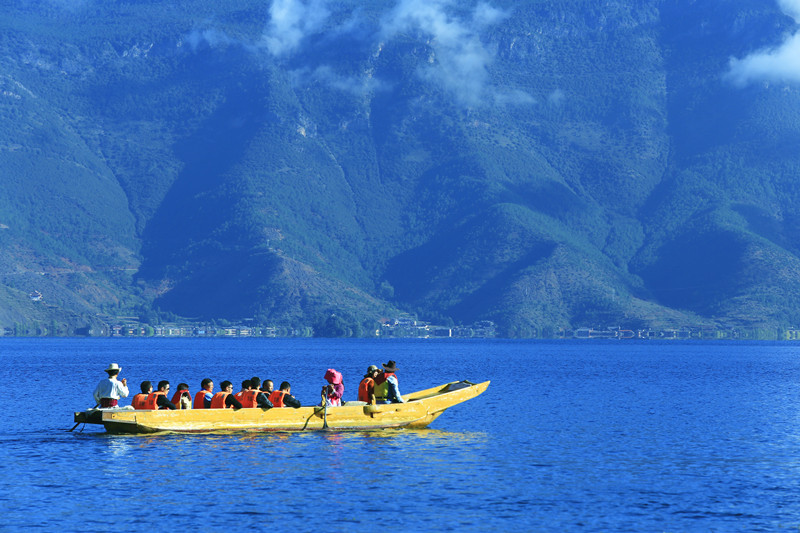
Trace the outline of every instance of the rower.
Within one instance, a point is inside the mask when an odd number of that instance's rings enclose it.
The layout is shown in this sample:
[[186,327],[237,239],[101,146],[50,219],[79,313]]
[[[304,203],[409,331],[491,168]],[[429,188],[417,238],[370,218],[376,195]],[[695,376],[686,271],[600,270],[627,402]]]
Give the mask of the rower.
[[112,363],[105,371],[108,374],[108,378],[100,381],[93,394],[96,403],[102,408],[117,407],[119,399],[128,397],[129,393],[127,385],[127,381],[124,377],[120,382],[117,378],[122,368],[116,363]]
[[334,369],[328,368],[323,378],[329,383],[322,388],[322,401],[321,405],[326,405],[330,407],[341,406],[344,389],[343,379],[342,374]]

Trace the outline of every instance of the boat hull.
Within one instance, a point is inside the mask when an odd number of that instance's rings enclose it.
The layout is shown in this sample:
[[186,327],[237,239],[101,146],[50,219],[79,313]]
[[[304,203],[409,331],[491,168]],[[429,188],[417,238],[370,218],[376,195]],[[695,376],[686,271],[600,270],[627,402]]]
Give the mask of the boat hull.
[[79,423],[102,424],[108,433],[131,434],[169,432],[265,431],[305,431],[314,430],[359,431],[397,428],[424,429],[448,408],[477,396],[485,391],[490,382],[475,384],[462,381],[447,384],[406,395],[406,403],[369,405],[358,402],[349,402],[340,407],[312,407],[263,409],[259,408],[227,409],[160,410],[100,409],[75,413],[74,422]]

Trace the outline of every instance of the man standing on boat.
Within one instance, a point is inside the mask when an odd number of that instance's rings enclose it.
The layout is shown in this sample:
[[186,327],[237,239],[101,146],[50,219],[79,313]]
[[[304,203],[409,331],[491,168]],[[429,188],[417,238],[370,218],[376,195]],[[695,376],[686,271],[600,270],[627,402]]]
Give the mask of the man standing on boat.
[[394,403],[406,403],[402,397],[399,390],[399,383],[395,374],[397,370],[395,361],[390,360],[388,363],[382,365],[384,370],[382,374],[379,374],[375,380],[375,387],[374,392],[377,403],[381,404]]
[[119,399],[128,397],[129,393],[127,386],[127,381],[124,377],[120,382],[117,377],[122,368],[117,364],[113,363],[105,370],[109,377],[101,381],[97,386],[93,394],[96,402],[102,408],[117,407]]

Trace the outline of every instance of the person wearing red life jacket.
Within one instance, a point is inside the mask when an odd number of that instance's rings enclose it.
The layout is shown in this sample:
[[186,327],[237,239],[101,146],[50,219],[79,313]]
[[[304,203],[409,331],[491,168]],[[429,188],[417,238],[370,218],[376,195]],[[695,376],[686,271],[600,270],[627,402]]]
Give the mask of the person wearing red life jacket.
[[383,365],[383,372],[376,377],[374,393],[378,404],[397,403],[406,403],[399,391],[399,383],[395,374],[397,370],[395,361],[390,360],[389,362]]
[[137,410],[146,409],[145,404],[149,395],[152,393],[152,385],[150,381],[143,381],[140,385],[141,392],[135,395],[132,400],[132,407]]
[[215,394],[212,399],[210,408],[215,409],[233,408],[238,409],[242,409],[242,404],[235,397],[232,393],[233,389],[233,386],[231,382],[226,380],[221,383],[221,391]]
[[260,390],[261,382],[260,377],[255,376],[250,379],[251,390],[248,393],[244,395],[245,401],[242,401],[244,407],[258,407],[263,409],[272,408],[273,405],[269,399],[268,395]]
[[291,385],[285,381],[281,383],[279,390],[273,391],[270,395],[269,399],[276,408],[288,407],[297,408],[301,407],[301,403],[293,396],[291,394]]
[[326,405],[331,407],[340,406],[342,405],[342,399],[344,391],[344,387],[342,374],[334,369],[327,369],[324,378],[329,383],[322,388],[322,400],[321,405]]
[[163,380],[159,382],[157,391],[151,393],[147,398],[144,405],[144,409],[152,409],[150,410],[163,409],[173,410],[178,409],[166,396],[170,388],[169,381]]
[[195,394],[192,409],[198,409],[209,408],[214,394],[213,392],[214,384],[210,378],[204,378],[201,383],[201,390]]
[[244,380],[241,385],[241,389],[239,392],[235,393],[234,397],[242,403],[243,398],[246,393],[252,389],[250,380]]
[[374,365],[370,365],[367,370],[367,372],[359,385],[358,394],[358,401],[362,401],[368,403],[375,403],[375,396],[374,391],[375,383],[375,379],[381,371]]
[[175,404],[178,409],[192,409],[192,397],[189,388],[188,384],[184,383],[180,383],[177,387],[176,393],[172,396],[172,403]]

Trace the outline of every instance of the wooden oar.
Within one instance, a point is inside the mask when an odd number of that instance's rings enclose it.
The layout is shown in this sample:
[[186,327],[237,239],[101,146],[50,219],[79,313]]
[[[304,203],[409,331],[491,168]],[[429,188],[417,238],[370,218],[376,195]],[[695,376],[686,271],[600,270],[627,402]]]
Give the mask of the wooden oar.
[[323,401],[323,430],[327,430],[328,429],[327,418],[327,399],[326,397]]
[[[83,422],[77,422],[72,428],[68,430],[68,432],[72,432],[75,428]],[[95,409],[100,405],[98,404],[97,404],[92,408],[89,410]],[[85,423],[84,421],[83,423]]]

